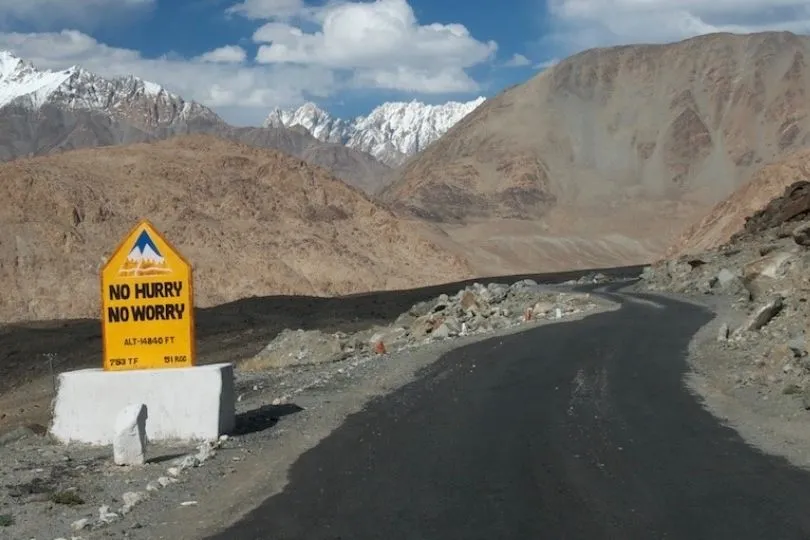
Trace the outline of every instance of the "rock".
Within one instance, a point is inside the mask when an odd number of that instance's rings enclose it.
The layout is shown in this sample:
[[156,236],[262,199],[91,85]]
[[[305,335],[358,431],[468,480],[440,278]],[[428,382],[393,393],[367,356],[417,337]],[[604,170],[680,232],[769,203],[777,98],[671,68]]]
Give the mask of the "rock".
[[442,323],[439,327],[434,330],[431,334],[432,337],[438,339],[445,339],[451,337],[451,333],[449,328],[446,323]]
[[181,471],[186,470],[192,468],[198,467],[201,463],[197,456],[193,455],[187,455],[175,461],[175,466]]
[[146,486],[146,491],[149,492],[153,492],[158,491],[161,487],[161,485],[156,481],[150,481]]
[[139,504],[146,500],[147,496],[145,493],[139,492],[127,492],[122,495],[123,507],[122,505],[121,514],[125,515],[131,512],[134,507]]
[[146,432],[147,409],[145,404],[133,404],[127,406],[118,413],[114,425],[113,449],[115,465],[141,465],[145,463],[145,454],[147,441]]
[[427,315],[417,319],[411,327],[410,332],[413,337],[417,339],[421,339],[432,334],[432,332],[442,324],[444,318]]
[[752,234],[766,231],[771,228],[779,226],[803,214],[807,213],[810,208],[810,182],[804,181],[798,181],[785,188],[782,196],[773,199],[763,208],[747,218],[744,227],[745,233]]
[[722,323],[718,330],[717,341],[720,342],[724,342],[728,340],[729,334],[729,325],[726,323]]
[[756,331],[768,324],[781,310],[783,306],[783,301],[781,296],[776,296],[768,302],[757,309],[753,313],[742,326],[735,331],[735,335],[748,331]]
[[464,291],[460,299],[459,303],[463,311],[473,313],[481,313],[481,306],[478,299],[475,294],[470,291]]
[[784,277],[787,266],[794,258],[793,254],[782,251],[778,251],[769,254],[744,265],[742,272],[742,281],[745,288],[750,294],[751,299],[756,300],[767,294],[770,289],[775,285],[778,280]]
[[533,312],[536,316],[540,317],[544,316],[550,312],[554,309],[554,304],[551,302],[543,301],[539,301],[534,304],[533,308]]
[[401,341],[406,333],[405,327],[395,326],[376,330],[368,342],[373,351],[377,344],[377,343],[381,342],[385,344],[391,345]]
[[526,279],[516,282],[509,287],[509,292],[512,294],[537,294],[539,291],[539,286],[536,281],[529,279]]
[[717,279],[717,283],[721,288],[726,289],[737,281],[739,281],[739,276],[736,274],[725,268],[722,268],[718,273],[716,277]]
[[810,223],[804,223],[793,229],[791,235],[795,243],[799,245],[807,247],[810,246]]
[[158,484],[164,488],[174,483],[177,483],[177,479],[163,476],[157,479]]
[[804,409],[809,410],[810,410],[810,386],[807,387],[802,390],[802,401]]
[[82,518],[71,523],[70,527],[73,531],[77,532],[82,530],[88,527],[91,521],[87,518]]
[[198,461],[201,464],[207,461],[216,455],[213,443],[203,442],[198,447],[198,451],[195,457]]
[[509,287],[503,284],[494,283],[490,283],[487,287],[489,294],[488,302],[493,304],[497,304],[502,302],[508,297]]
[[413,305],[408,312],[410,316],[417,319],[425,316],[432,312],[436,302],[434,301],[424,301]]
[[119,514],[110,511],[110,507],[108,505],[104,505],[99,508],[99,522],[105,524],[109,524],[114,522],[120,518]]

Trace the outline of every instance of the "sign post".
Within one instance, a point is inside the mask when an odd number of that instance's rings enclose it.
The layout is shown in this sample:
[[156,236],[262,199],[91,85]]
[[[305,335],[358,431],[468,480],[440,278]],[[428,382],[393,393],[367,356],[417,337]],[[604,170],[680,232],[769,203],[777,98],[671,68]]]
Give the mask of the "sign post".
[[103,369],[107,371],[190,367],[195,365],[195,341],[191,266],[147,220],[142,220],[123,240],[101,271],[101,312],[103,347]]

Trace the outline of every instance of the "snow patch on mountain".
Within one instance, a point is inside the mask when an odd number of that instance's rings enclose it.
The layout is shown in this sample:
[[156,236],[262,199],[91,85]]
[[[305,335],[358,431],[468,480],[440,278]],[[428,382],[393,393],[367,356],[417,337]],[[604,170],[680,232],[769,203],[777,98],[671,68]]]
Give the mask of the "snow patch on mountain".
[[264,127],[292,127],[297,125],[305,128],[316,138],[324,142],[339,143],[370,154],[387,165],[397,166],[411,156],[421,151],[444,134],[459,121],[485,101],[484,96],[468,102],[450,102],[439,105],[428,105],[418,101],[402,102],[387,102],[375,108],[369,115],[357,117],[350,121],[334,117],[313,103],[307,103],[296,109],[273,109],[264,123]]
[[30,96],[31,102],[40,107],[53,92],[71,76],[71,70],[56,72],[40,72],[31,65],[5,51],[0,51],[0,106],[5,106],[21,96]]

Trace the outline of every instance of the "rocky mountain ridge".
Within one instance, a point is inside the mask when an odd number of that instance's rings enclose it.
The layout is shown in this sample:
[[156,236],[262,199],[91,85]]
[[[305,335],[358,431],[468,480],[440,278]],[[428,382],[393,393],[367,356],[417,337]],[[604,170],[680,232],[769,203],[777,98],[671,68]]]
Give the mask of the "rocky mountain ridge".
[[733,235],[744,229],[747,219],[764,208],[772,201],[777,198],[791,185],[797,182],[810,180],[810,149],[803,149],[767,165],[755,173],[749,181],[737,189],[726,199],[718,203],[698,221],[689,226],[668,249],[665,255],[670,258],[691,253],[697,253],[718,247],[732,239]]
[[338,144],[323,143],[305,132],[283,128],[239,128],[231,126],[208,107],[175,94],[156,84],[131,76],[108,79],[76,66],[60,71],[41,70],[8,52],[0,52],[0,159],[7,160],[23,156],[41,155],[73,149],[159,140],[182,134],[205,133],[266,148],[273,148],[300,157],[313,164],[326,167],[346,182],[365,190],[375,188],[390,169],[367,154]]
[[[465,235],[472,250],[484,251],[487,258],[501,257],[502,247],[486,245],[481,223],[511,223],[521,236],[512,242],[522,248],[543,241],[545,247],[509,270],[515,273],[547,265],[546,245],[565,243],[567,252],[559,255],[571,269],[584,262],[599,266],[613,253],[621,253],[625,264],[645,263],[662,254],[681,230],[750,179],[758,168],[810,143],[810,118],[806,96],[810,93],[810,38],[783,31],[752,34],[711,34],[664,45],[631,45],[587,50],[566,59],[522,84],[511,88],[486,101],[456,124],[442,137],[395,172],[395,179],[380,195],[403,215],[434,221],[458,238]],[[464,233],[472,226],[480,230],[476,235]]]
[[118,77],[107,79],[76,66],[61,71],[39,70],[32,64],[5,51],[0,51],[0,107],[15,106],[37,109],[46,104],[71,110],[92,111],[105,111],[119,121],[126,122],[141,130],[148,131],[195,119],[205,119],[215,122],[222,121],[211,109],[193,101],[188,101],[156,84],[133,76]]
[[456,123],[484,102],[486,98],[481,97],[467,102],[452,101],[439,105],[430,105],[414,100],[407,102],[387,102],[375,108],[367,115],[348,120],[334,117],[313,103],[309,102],[296,109],[273,109],[262,125],[266,127],[286,127],[301,126],[318,139],[324,142],[339,143],[370,154],[380,161],[392,167],[400,165],[409,157],[423,150],[440,137]]

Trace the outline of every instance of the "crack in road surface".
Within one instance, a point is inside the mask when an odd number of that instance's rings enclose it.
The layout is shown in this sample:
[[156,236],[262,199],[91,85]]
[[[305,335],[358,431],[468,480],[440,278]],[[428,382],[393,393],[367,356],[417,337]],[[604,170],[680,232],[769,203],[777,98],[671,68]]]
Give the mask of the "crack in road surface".
[[803,539],[810,538],[810,474],[791,467],[786,460],[761,453],[708,413],[684,387],[689,338],[713,317],[706,309],[661,297],[608,292],[603,293],[624,305],[620,310],[591,316],[576,323],[551,325],[458,348],[424,371],[418,380],[369,404],[296,462],[284,491],[268,499],[230,528],[212,536],[209,540],[490,539]]

